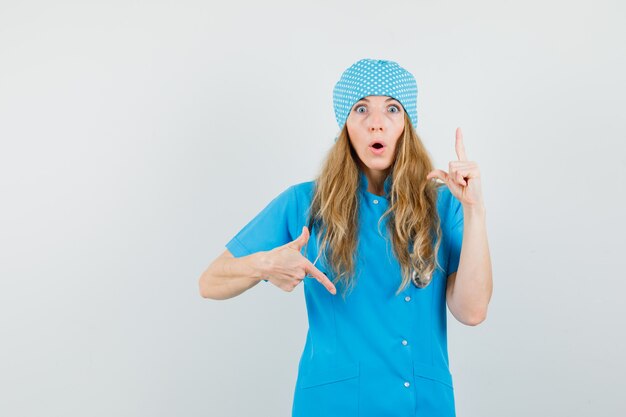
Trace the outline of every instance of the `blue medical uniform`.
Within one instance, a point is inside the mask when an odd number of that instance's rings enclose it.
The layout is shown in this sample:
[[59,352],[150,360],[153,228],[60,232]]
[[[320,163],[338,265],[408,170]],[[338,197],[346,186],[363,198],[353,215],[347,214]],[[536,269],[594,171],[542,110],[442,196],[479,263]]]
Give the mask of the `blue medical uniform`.
[[[298,374],[293,400],[292,417],[391,417],[398,416],[455,417],[453,383],[448,363],[445,295],[447,276],[456,271],[459,263],[463,231],[463,211],[459,200],[444,186],[439,187],[437,205],[443,236],[437,258],[446,272],[436,271],[430,284],[423,289],[411,284],[396,297],[395,293],[401,282],[401,267],[393,254],[386,227],[387,218],[378,226],[378,221],[387,208],[391,176],[384,183],[385,197],[367,192],[367,178],[361,170],[359,186],[359,224],[357,250],[356,285],[344,301],[341,295],[341,284],[336,284],[337,295],[330,294],[326,288],[312,277],[303,280],[309,327],[303,352],[299,363]],[[308,210],[312,200],[314,181],[291,185],[276,197],[225,245],[236,258],[260,251],[267,251],[296,239],[308,223]],[[306,256],[312,263],[318,256],[316,236],[312,233],[308,242]],[[315,265],[332,280],[331,271],[321,257]]]

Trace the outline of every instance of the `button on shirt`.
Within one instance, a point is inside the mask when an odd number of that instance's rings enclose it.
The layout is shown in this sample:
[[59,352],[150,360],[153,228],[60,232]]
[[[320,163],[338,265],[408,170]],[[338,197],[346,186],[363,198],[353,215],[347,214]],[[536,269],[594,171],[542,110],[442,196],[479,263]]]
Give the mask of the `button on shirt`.
[[[356,285],[344,300],[341,294],[342,286],[336,282],[337,295],[330,294],[322,284],[313,278],[303,280],[309,328],[298,368],[298,374],[293,400],[292,417],[326,416],[361,417],[425,416],[434,417],[455,415],[452,375],[449,371],[447,346],[445,289],[447,277],[458,269],[463,231],[463,211],[460,203],[444,185],[438,188],[437,209],[441,220],[442,240],[437,257],[445,271],[436,270],[431,283],[423,289],[411,284],[396,296],[402,278],[399,264],[393,253],[391,241],[386,229],[387,218],[377,224],[388,207],[391,177],[386,178],[384,185],[385,195],[379,196],[367,191],[367,176],[360,170],[358,196],[359,217],[356,266]],[[313,196],[314,181],[292,185],[277,196],[225,245],[235,257],[273,249],[297,238],[308,221],[306,215]],[[318,254],[317,240],[313,230],[305,253],[312,263]],[[333,281],[332,270],[321,261],[315,265]]]

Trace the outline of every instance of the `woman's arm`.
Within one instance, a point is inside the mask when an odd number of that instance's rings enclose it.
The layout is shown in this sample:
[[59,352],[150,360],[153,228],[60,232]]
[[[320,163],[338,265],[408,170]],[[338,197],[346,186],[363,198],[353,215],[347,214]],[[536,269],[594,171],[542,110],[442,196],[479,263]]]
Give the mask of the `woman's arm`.
[[[467,160],[461,129],[457,127],[456,132],[455,149],[458,157],[458,161],[449,161],[449,173],[436,168],[427,175],[427,179],[438,178],[444,181],[453,195],[462,204],[463,234],[457,271],[449,275],[447,280],[446,297],[449,309],[456,319],[467,325],[477,325],[486,318],[488,304],[492,293],[492,270],[487,238],[487,233],[485,221],[485,207],[483,201],[480,177],[480,171],[476,162]],[[457,220],[454,226],[461,224]]]
[[463,237],[458,270],[448,277],[446,295],[448,307],[455,318],[464,324],[473,326],[479,324],[486,318],[488,305],[492,294],[492,272],[485,218],[485,210],[483,206],[463,206],[464,224]]
[[200,292],[203,297],[221,300],[236,296],[257,284],[261,279],[265,279],[285,291],[290,292],[308,276],[316,280],[335,296],[336,288],[329,278],[309,261],[300,251],[307,243],[310,235],[307,227],[303,226],[301,235],[294,240],[268,251],[259,251],[248,255],[235,258],[228,249],[214,261],[199,279]]
[[236,258],[227,248],[219,257],[215,259],[201,276],[199,280],[199,288],[201,297],[218,300],[222,300],[234,297],[255,286],[265,276],[260,265],[263,265],[262,258],[264,252],[259,252]]

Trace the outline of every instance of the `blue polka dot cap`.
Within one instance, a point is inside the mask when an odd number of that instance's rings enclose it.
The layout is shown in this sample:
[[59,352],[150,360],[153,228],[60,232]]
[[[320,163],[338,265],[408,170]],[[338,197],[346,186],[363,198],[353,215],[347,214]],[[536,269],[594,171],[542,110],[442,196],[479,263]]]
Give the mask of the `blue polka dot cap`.
[[410,118],[414,129],[418,122],[416,106],[417,92],[417,84],[413,75],[394,61],[371,59],[361,59],[344,71],[340,79],[336,84],[333,91],[333,102],[336,119],[340,129],[343,129],[352,107],[359,99],[372,95],[390,96],[399,101]]

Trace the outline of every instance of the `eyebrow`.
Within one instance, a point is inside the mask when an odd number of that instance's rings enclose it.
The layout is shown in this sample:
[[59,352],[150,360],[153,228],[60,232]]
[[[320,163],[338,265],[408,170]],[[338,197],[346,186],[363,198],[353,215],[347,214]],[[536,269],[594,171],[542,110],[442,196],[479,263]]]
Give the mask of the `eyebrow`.
[[[384,101],[387,102],[392,100],[397,101],[398,101],[398,100],[392,97],[389,98]],[[366,98],[362,98],[357,102],[364,101],[369,102],[370,100]]]

